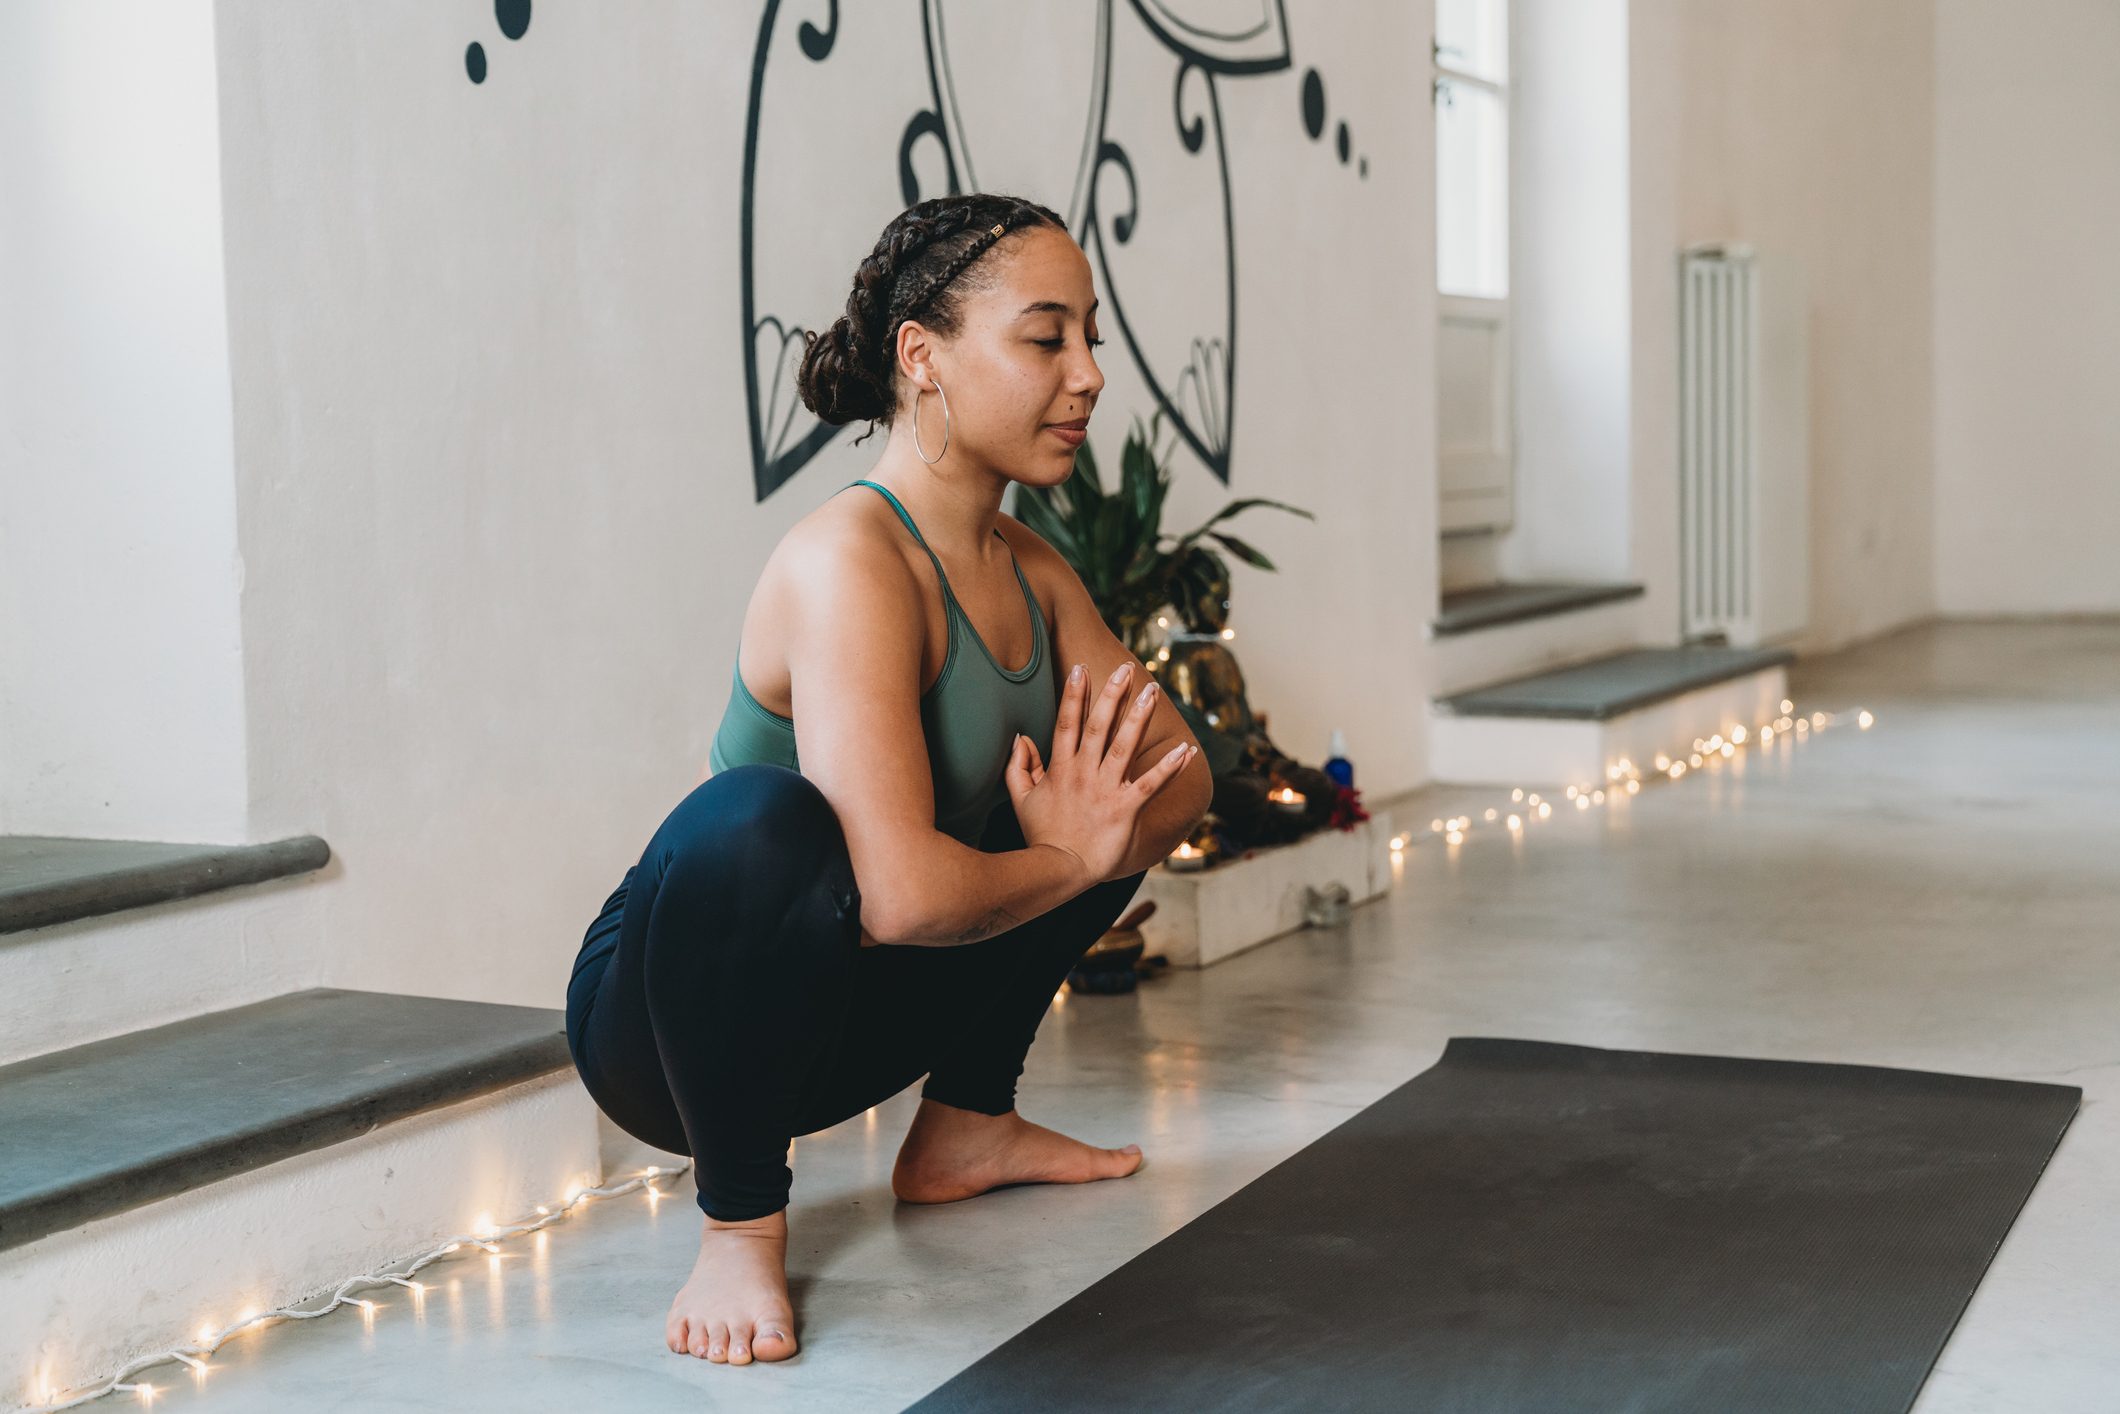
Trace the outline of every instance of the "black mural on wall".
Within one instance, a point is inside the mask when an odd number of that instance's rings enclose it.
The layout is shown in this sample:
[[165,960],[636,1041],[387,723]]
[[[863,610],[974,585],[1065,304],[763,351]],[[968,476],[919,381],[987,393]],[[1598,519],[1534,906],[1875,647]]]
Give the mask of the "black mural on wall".
[[[1292,68],[1283,0],[1252,0],[1256,14],[1232,24],[1227,0],[1093,0],[1077,9],[1042,16],[1057,23],[1093,16],[1073,49],[1022,44],[978,52],[1023,54],[1072,78],[1085,69],[1081,135],[1064,204],[1040,188],[1007,185],[1060,210],[1100,276],[1102,304],[1165,418],[1225,486],[1230,480],[1236,340],[1234,224],[1218,84],[1223,80],[1275,73]],[[796,249],[818,259],[801,238],[820,218],[820,197],[801,210],[761,214],[758,182],[763,142],[810,142],[802,163],[823,171],[814,154],[858,143],[841,118],[848,98],[872,104],[883,137],[895,132],[896,193],[906,206],[933,196],[980,190],[973,153],[980,143],[1023,132],[1057,132],[1070,112],[1025,111],[1027,84],[1009,92],[996,121],[979,122],[962,80],[998,83],[987,70],[960,76],[949,64],[950,23],[978,27],[1017,5],[987,8],[992,0],[918,0],[918,53],[899,66],[877,34],[846,45],[838,0],[821,0],[822,22],[783,22],[783,0],[766,0],[752,64],[742,176],[740,250],[748,421],[756,500],[764,501],[845,428],[818,422],[801,404],[794,387],[806,327],[772,314],[759,257]],[[1191,185],[1201,199],[1149,203],[1134,157],[1159,141],[1212,164]],[[1169,132],[1133,110],[1123,122],[1112,113],[1114,62],[1124,55],[1127,100],[1168,83]],[[1300,118],[1313,142],[1323,137],[1327,117],[1323,77],[1311,68],[1300,86]],[[1180,303],[1179,328],[1164,314],[1152,330],[1128,307],[1129,294],[1152,283],[1164,286],[1162,306]],[[848,270],[892,211],[878,211],[833,232],[861,230],[863,246],[840,257]],[[815,268],[800,264],[789,276],[788,302],[813,297]],[[1340,121],[1333,147],[1342,166],[1354,159],[1351,131]],[[782,89],[807,85],[779,107],[768,101],[768,71]],[[925,191],[916,160],[925,153],[940,177]],[[1123,199],[1106,208],[1099,189],[1123,182]],[[837,100],[819,110],[801,100],[822,89]],[[814,133],[801,128],[818,110],[834,114]],[[1161,181],[1180,173],[1176,162],[1147,169]],[[1215,21],[1190,19],[1188,11],[1218,13]],[[857,11],[871,25],[878,6]],[[1152,225],[1150,212],[1176,217]],[[901,73],[923,60],[925,73]]]
[[[853,212],[838,198],[830,163],[860,162],[864,141],[879,137],[872,160],[893,164],[899,202],[981,189],[973,155],[980,144],[1040,133],[1030,166],[1051,157],[1072,163],[1039,182],[1004,184],[1059,210],[1098,274],[1102,304],[1166,421],[1226,486],[1236,425],[1236,234],[1221,111],[1221,81],[1291,69],[1286,0],[1068,0],[1028,15],[1018,0],[905,0],[905,18],[887,17],[876,0],[843,13],[838,0],[811,0],[824,22],[787,15],[794,4],[765,0],[746,104],[740,245],[746,405],[754,496],[771,496],[845,428],[817,421],[794,391],[806,328],[766,310],[815,300],[818,232],[833,238],[833,281],[843,277],[893,211]],[[1047,134],[1076,113],[1023,109],[1033,85],[1010,85],[991,63],[961,75],[950,67],[951,29],[1006,25],[981,55],[1015,55],[1080,80],[1079,149],[1071,159]],[[1299,116],[1312,143],[1325,137],[1325,78],[1313,68],[1302,75]],[[802,194],[793,211],[763,210],[760,179],[767,143],[792,148],[766,169]],[[530,0],[495,0],[494,22],[513,41],[530,29]],[[1168,84],[1168,120],[1113,112],[1114,91],[1130,102],[1163,91]],[[1182,314],[1150,319],[1127,295],[1150,283]],[[1348,124],[1333,128],[1333,151],[1363,179],[1371,159],[1356,157]],[[973,82],[1003,84],[1002,111],[979,120]],[[794,261],[780,272],[791,289],[765,288],[761,255]],[[1144,192],[1133,158],[1150,146],[1159,186]],[[485,82],[485,49],[473,41],[463,64],[473,83]],[[1025,41],[1027,20],[1064,30],[1053,45]],[[1188,167],[1163,158],[1199,157],[1205,177],[1181,183]],[[1100,177],[1125,189],[1111,209],[1100,198]],[[852,43],[841,24],[854,16],[870,28]],[[864,106],[877,113],[871,124],[843,120]],[[936,170],[922,183],[921,156]]]
[[[520,39],[530,26],[531,0],[495,0],[493,8],[497,26],[505,37],[512,41]],[[465,68],[472,83],[483,83],[488,71],[487,57],[483,45],[472,41],[465,53]]]

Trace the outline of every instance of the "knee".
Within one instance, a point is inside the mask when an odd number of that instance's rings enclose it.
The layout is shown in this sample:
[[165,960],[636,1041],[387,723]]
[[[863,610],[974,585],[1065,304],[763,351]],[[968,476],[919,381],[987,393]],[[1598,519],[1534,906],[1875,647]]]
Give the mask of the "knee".
[[692,792],[671,815],[650,847],[659,864],[658,913],[670,906],[693,913],[714,935],[745,931],[744,922],[765,923],[782,918],[800,894],[826,877],[846,889],[852,888],[844,838],[830,804],[814,784],[792,769],[756,762],[715,775]]

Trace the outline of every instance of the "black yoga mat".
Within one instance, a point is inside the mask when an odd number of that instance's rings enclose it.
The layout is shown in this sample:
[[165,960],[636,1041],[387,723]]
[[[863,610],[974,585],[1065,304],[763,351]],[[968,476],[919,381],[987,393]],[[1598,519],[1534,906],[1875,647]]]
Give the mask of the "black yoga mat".
[[1884,1068],[1621,1051],[1509,1039],[1453,1038],[1440,1061],[1039,1320],[912,1406],[916,1411],[1073,1410],[1713,1411],[1717,1413],[1905,1411],[2077,1108],[2080,1088]]

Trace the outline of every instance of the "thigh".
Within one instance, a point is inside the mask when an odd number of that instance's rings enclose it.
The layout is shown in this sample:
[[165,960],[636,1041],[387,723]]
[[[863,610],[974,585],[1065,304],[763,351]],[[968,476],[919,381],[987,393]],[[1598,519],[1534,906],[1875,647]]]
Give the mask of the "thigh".
[[[687,1153],[683,1120],[687,1105],[703,1105],[702,1088],[759,1082],[734,1072],[751,1060],[781,1077],[843,1023],[847,992],[838,972],[852,973],[858,899],[843,837],[815,785],[783,767],[756,764],[719,773],[689,792],[658,827],[618,892],[617,942],[586,1002],[578,1064],[592,1096],[619,1127],[658,1147]],[[819,997],[791,998],[755,995],[761,985],[792,985],[813,985]],[[787,1054],[757,1054],[734,1033],[745,1028],[805,1034],[754,1037],[761,1045]],[[820,887],[846,909],[843,920],[807,906]],[[832,936],[789,938],[786,933],[806,919]],[[811,1005],[827,991],[839,1002],[827,1015]],[[760,955],[784,947],[797,947],[801,958]],[[673,1070],[727,1069],[731,1074],[671,1074]],[[848,959],[837,969],[826,965],[842,951]],[[609,926],[612,902],[597,926]]]

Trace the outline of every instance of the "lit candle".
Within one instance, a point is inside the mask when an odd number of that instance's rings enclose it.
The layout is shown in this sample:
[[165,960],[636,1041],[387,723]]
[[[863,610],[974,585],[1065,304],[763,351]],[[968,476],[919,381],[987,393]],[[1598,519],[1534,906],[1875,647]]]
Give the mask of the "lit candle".
[[1194,847],[1188,842],[1181,842],[1177,850],[1166,857],[1165,864],[1167,868],[1176,871],[1192,871],[1204,868],[1207,862],[1207,857],[1205,852]]
[[1293,814],[1300,813],[1306,808],[1307,798],[1304,794],[1285,786],[1269,793],[1269,800],[1284,812]]

